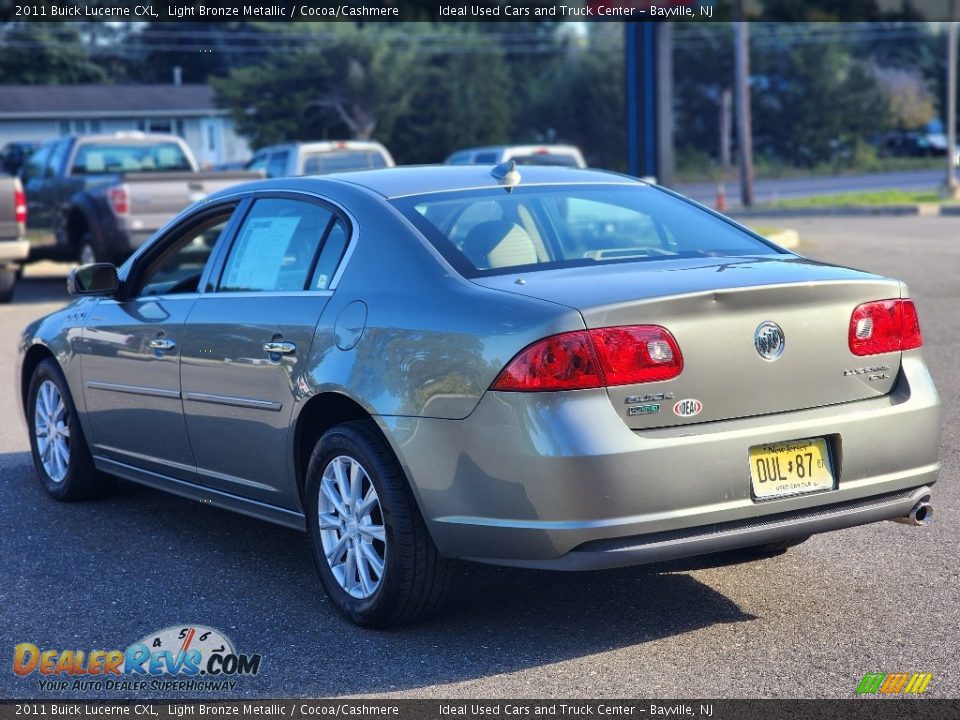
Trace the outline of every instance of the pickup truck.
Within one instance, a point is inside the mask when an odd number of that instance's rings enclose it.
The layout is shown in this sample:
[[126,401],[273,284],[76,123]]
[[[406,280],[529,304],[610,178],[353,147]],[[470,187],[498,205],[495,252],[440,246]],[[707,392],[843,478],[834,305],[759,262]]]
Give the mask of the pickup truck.
[[0,174],[0,303],[10,302],[19,273],[20,263],[29,256],[29,244],[25,238],[26,204],[22,187],[18,178]]
[[178,136],[140,133],[119,133],[107,135],[65,136],[45,143],[33,153],[20,172],[27,203],[27,236],[31,246],[30,259],[76,260],[84,264],[94,262],[121,262],[178,212],[209,194],[234,184],[263,177],[261,172],[200,172],[187,144]]
[[262,148],[256,152],[246,166],[247,170],[261,170],[270,178],[324,174],[347,171],[394,167],[395,163],[391,155],[383,145],[374,141],[330,141],[289,143]]

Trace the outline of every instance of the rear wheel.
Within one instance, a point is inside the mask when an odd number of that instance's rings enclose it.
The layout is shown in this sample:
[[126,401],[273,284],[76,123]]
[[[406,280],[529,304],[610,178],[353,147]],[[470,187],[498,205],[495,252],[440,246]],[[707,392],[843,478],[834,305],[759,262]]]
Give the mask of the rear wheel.
[[54,360],[46,359],[37,366],[31,379],[27,400],[29,433],[34,463],[42,484],[50,496],[63,501],[81,500],[100,494],[111,486],[109,479],[99,474],[95,468],[64,376]]
[[16,268],[6,267],[0,267],[0,303],[7,303],[12,300],[15,286],[18,278],[18,274]]
[[440,607],[448,585],[449,563],[441,557],[434,545],[396,458],[370,421],[355,421],[336,426],[321,437],[312,454],[307,471],[307,515],[316,564],[323,586],[335,606],[353,622],[366,626],[383,627],[415,621],[430,615]]

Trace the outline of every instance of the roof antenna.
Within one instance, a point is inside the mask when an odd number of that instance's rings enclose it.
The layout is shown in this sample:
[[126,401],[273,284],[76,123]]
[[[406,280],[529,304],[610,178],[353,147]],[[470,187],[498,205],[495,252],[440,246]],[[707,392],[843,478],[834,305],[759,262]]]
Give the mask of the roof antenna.
[[508,192],[512,192],[513,187],[519,184],[522,178],[520,173],[517,169],[516,160],[509,160],[494,167],[490,174],[502,184],[505,185]]

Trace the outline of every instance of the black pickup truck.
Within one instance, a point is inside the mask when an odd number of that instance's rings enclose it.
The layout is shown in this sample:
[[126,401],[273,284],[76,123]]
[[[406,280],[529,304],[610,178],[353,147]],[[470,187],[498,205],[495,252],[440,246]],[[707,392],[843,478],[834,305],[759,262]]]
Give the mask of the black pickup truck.
[[28,257],[29,246],[24,237],[26,214],[26,204],[20,181],[15,177],[0,175],[0,304],[11,301],[20,268],[20,263]]
[[20,172],[27,203],[27,236],[30,242],[30,259],[76,260],[85,263],[102,261],[120,262],[180,211],[209,194],[234,184],[263,177],[261,173],[249,171],[223,172],[200,172],[187,144],[178,136],[140,133],[119,133],[108,135],[65,136],[45,143],[33,153]]

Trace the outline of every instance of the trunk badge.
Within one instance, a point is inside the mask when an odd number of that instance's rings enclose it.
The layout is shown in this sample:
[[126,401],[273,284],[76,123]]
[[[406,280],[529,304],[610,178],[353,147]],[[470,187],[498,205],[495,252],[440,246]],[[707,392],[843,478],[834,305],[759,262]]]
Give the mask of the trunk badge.
[[697,415],[702,411],[703,407],[702,403],[699,400],[690,398],[678,401],[673,407],[673,410],[676,415],[680,417],[692,417]]
[[775,361],[783,354],[785,347],[785,337],[781,328],[775,323],[767,321],[760,324],[755,331],[754,336],[754,344],[757,351],[761,358],[768,361]]

